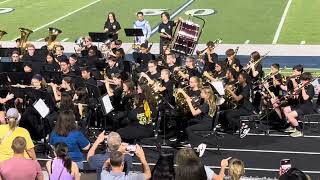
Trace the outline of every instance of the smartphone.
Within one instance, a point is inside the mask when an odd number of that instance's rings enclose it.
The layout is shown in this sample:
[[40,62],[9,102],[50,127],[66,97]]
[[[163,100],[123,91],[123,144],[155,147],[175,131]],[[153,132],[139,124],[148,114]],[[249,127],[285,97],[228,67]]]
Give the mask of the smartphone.
[[135,152],[136,150],[136,145],[128,145],[127,147],[127,151],[131,152]]
[[287,172],[291,167],[291,160],[289,159],[282,159],[280,162],[280,166],[281,174],[283,174]]

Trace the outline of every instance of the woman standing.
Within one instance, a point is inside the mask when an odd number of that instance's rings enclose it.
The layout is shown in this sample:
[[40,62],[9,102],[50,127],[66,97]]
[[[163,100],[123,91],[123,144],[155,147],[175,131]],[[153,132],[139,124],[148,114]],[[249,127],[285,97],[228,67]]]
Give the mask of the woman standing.
[[82,150],[88,150],[90,146],[90,142],[89,141],[77,128],[77,126],[75,122],[75,116],[73,112],[74,111],[69,110],[68,111],[64,111],[60,112],[57,122],[57,123],[54,129],[51,134],[49,142],[52,146],[53,145],[59,142],[63,142],[67,144],[69,150],[69,154],[72,160],[72,161],[76,162],[79,168],[83,170],[83,165],[84,157],[81,151]]
[[116,17],[114,12],[109,12],[107,16],[107,19],[104,26],[104,32],[109,33],[110,33],[110,37],[111,36],[113,41],[117,40],[118,38],[118,34],[121,29],[120,23],[116,20]]

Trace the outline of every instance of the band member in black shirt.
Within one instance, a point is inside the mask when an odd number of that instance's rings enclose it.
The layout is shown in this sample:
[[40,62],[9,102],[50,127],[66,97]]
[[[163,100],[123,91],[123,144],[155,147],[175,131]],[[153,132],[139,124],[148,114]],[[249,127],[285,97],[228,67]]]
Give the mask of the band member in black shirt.
[[[174,82],[170,80],[170,71],[167,69],[163,69],[161,72],[161,87],[158,87],[158,90],[161,92],[162,96],[165,100],[163,101],[166,101],[162,103],[164,107],[163,110],[165,107],[168,108],[168,106],[173,105],[174,107],[175,100],[173,96],[174,84]],[[166,104],[169,103],[170,105]]]
[[116,20],[116,17],[114,12],[109,12],[107,16],[107,19],[104,26],[104,32],[109,33],[112,35],[113,42],[114,41],[118,39],[118,34],[121,29],[120,23]]
[[155,58],[155,56],[149,52],[148,47],[149,46],[145,43],[144,43],[140,45],[140,51],[138,52],[133,52],[133,57],[135,61],[135,62],[139,64],[142,71],[146,71],[147,69],[148,63],[150,60],[154,60]]
[[95,79],[91,76],[91,72],[90,68],[86,66],[87,67],[82,67],[81,70],[81,75],[85,82],[86,83],[90,84],[91,85],[97,86],[97,83]]
[[200,77],[201,75],[201,74],[198,70],[195,65],[195,58],[191,56],[188,56],[186,59],[186,69],[188,74],[187,78],[189,78],[195,76]]
[[202,140],[202,138],[198,135],[196,135],[194,131],[202,131],[211,130],[212,126],[213,117],[214,117],[216,111],[215,96],[212,91],[211,87],[207,86],[208,87],[203,87],[201,90],[201,98],[203,99],[203,103],[198,107],[194,107],[192,103],[192,99],[183,91],[182,92],[179,88],[178,92],[182,93],[186,99],[189,108],[192,114],[193,118],[192,120],[191,118],[190,124],[195,124],[186,128],[186,132],[190,141],[192,147],[199,145]]
[[311,83],[312,79],[312,74],[308,72],[304,72],[300,77],[300,81],[301,81],[300,87],[296,88],[294,91],[293,95],[299,96],[298,97],[299,103],[298,105],[294,107],[288,106],[284,108],[284,112],[291,126],[284,131],[292,134],[289,135],[292,137],[299,137],[303,136],[302,128],[299,124],[297,119],[303,117],[303,115],[308,114],[310,114],[314,112],[312,102],[313,97],[315,94],[314,87]]
[[236,71],[232,68],[228,68],[230,69],[227,69],[226,73],[226,77],[225,84],[228,85],[233,85],[237,82]]
[[226,68],[234,68],[237,72],[241,72],[239,71],[243,68],[242,67],[240,63],[240,61],[237,57],[236,59],[236,53],[234,49],[228,49],[226,52],[226,54],[227,58],[225,60],[226,64]]
[[208,71],[204,71],[203,75],[210,81],[217,81],[217,80],[225,78],[225,73],[224,66],[224,62],[220,61],[219,60],[216,64],[215,62],[215,70],[214,72],[210,74]]
[[170,21],[170,17],[168,12],[162,12],[161,15],[162,21],[159,26],[158,31],[160,34],[160,54],[163,54],[163,45],[165,44],[169,44],[171,42],[173,34],[173,29],[175,25],[175,23],[174,21]]
[[215,70],[215,62],[219,61],[218,60],[218,56],[214,51],[214,45],[213,41],[210,41],[206,43],[207,47],[207,48],[204,55],[203,54],[203,58],[205,65],[204,63],[204,67],[203,71],[211,71],[211,72]]
[[148,69],[147,73],[142,72],[141,75],[141,76],[145,77],[148,81],[148,84],[152,84],[152,82],[150,81],[155,80],[159,80],[160,78],[160,74],[157,70],[157,62],[153,60],[152,60],[150,61],[149,61],[148,65]]
[[166,67],[170,70],[168,71],[173,72],[175,67],[177,67],[176,60],[176,55],[173,53],[171,53],[167,55],[166,58]]
[[247,82],[249,76],[245,73],[240,73],[238,77],[239,87],[234,91],[233,92],[230,86],[226,86],[226,91],[231,95],[233,99],[237,102],[238,106],[236,109],[228,110],[224,113],[225,118],[226,122],[222,122],[222,126],[223,124],[225,128],[227,128],[233,132],[237,132],[235,131],[240,129],[240,116],[243,116],[252,114],[253,110],[253,106],[250,101],[250,88]]
[[74,74],[70,69],[70,64],[68,59],[61,61],[60,64],[60,72],[63,74],[61,75],[68,76],[73,76]]

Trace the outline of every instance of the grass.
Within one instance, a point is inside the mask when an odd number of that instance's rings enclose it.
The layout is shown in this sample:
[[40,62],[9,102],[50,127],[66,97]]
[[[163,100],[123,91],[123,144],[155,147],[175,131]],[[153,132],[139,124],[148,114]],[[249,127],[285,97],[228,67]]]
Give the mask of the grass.
[[300,44],[301,41],[306,41],[306,44],[319,44],[320,40],[320,20],[319,22],[320,12],[319,8],[320,6],[320,0],[293,0],[280,36],[278,43],[287,44]]

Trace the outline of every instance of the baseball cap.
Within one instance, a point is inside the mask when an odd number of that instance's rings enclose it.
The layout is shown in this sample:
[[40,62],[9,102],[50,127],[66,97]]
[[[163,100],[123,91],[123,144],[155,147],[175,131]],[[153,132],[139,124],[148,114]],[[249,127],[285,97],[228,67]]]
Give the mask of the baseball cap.
[[17,120],[15,121],[20,121],[21,117],[21,115],[17,109],[15,108],[11,108],[9,109],[8,109],[6,113],[6,117],[10,118],[14,118]]

